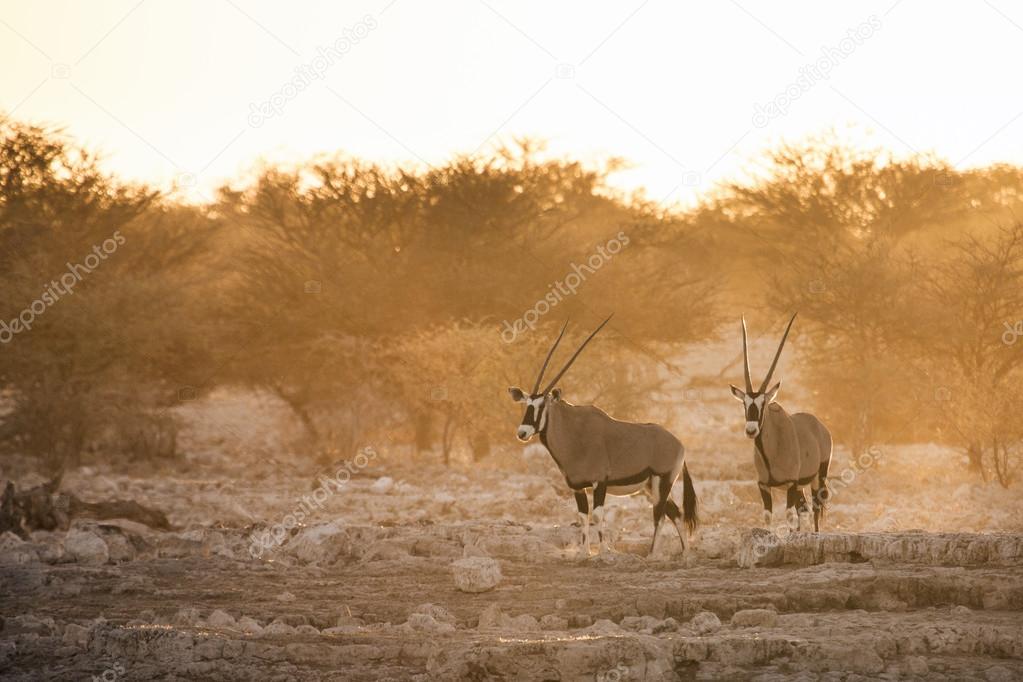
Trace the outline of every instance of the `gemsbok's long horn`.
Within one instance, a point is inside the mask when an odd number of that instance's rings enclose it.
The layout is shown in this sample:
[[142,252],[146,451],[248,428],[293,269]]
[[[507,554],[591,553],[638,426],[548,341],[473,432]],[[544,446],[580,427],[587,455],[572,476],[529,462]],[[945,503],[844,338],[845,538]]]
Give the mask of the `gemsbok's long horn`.
[[575,360],[586,346],[593,338],[607,323],[613,316],[613,312],[592,332],[544,390],[543,395],[550,391],[554,387],[557,382],[571,366]]
[[550,349],[541,368],[533,389],[532,394],[536,395],[550,360],[559,344],[568,326],[568,320],[567,318],[561,330],[561,331]]
[[744,370],[746,390],[747,395],[753,392],[747,342],[747,330],[744,316],[742,316],[742,332],[743,348]]
[[788,324],[773,361],[767,374],[759,390],[762,393],[767,388],[772,376],[785,343],[790,330],[796,316],[796,313],[794,313]]

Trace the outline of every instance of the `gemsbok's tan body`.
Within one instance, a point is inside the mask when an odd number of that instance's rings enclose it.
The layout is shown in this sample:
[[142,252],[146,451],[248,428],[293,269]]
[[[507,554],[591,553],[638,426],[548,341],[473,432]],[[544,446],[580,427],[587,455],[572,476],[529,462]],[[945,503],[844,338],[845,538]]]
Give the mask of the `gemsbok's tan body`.
[[789,414],[782,406],[775,402],[781,382],[766,391],[796,315],[794,314],[787,327],[768,373],[758,390],[753,390],[749,363],[747,334],[744,318],[742,323],[744,364],[746,391],[731,385],[732,394],[744,404],[746,419],[745,434],[754,441],[753,459],[764,509],[765,523],[770,523],[772,511],[771,488],[784,487],[787,493],[787,510],[790,522],[801,530],[809,526],[807,502],[801,488],[810,484],[812,494],[814,531],[819,531],[827,495],[827,478],[833,447],[831,434],[818,418],[808,413]]

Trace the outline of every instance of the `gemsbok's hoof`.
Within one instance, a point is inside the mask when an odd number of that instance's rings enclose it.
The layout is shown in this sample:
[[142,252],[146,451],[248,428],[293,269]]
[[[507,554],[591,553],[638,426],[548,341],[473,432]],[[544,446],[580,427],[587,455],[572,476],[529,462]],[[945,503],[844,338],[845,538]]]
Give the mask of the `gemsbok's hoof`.
[[798,514],[794,508],[789,508],[786,513],[786,520],[790,531],[794,532],[799,530],[800,522]]

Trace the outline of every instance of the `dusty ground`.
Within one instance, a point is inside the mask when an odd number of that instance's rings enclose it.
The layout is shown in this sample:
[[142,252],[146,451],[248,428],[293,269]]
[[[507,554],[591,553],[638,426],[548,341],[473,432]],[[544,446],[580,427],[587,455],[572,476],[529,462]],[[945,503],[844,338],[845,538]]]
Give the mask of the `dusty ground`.
[[[759,497],[749,477],[746,444],[732,435],[706,437],[689,455],[704,524],[684,556],[672,529],[666,527],[658,556],[646,557],[651,528],[649,508],[641,499],[614,500],[615,553],[590,556],[576,545],[575,508],[543,452],[508,453],[508,461],[469,470],[416,465],[403,450],[383,443],[351,466],[352,478],[319,494],[312,471],[290,466],[272,437],[240,442],[210,436],[226,429],[245,441],[255,427],[251,411],[231,416],[226,403],[202,408],[216,428],[196,428],[188,460],[163,471],[131,472],[83,468],[69,474],[63,487],[88,500],[131,498],[164,510],[178,530],[158,533],[129,522],[77,522],[69,533],[36,533],[28,544],[8,535],[0,540],[0,675],[5,679],[533,679],[626,680],[659,679],[1023,679],[1023,494],[964,482],[953,455],[934,446],[880,448],[858,463],[838,453],[832,474],[849,480],[836,494],[822,535],[789,534],[778,512],[771,530],[759,530]],[[465,557],[489,557],[498,563],[502,579],[489,592],[467,593],[456,590],[451,564]],[[273,527],[300,510],[307,515],[287,534]],[[10,467],[5,475],[28,480]]]

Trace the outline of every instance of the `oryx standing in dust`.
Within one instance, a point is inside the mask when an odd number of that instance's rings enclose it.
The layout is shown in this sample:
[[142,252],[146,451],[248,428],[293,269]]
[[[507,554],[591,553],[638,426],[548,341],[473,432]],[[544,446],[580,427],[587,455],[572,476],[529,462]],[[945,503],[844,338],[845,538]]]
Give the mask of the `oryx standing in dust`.
[[[609,320],[610,316],[595,329],[542,392],[540,386],[547,366],[567,328],[567,321],[546,357],[532,391],[528,395],[516,387],[508,388],[513,400],[526,404],[523,418],[516,435],[524,443],[537,434],[563,474],[568,485],[574,491],[582,528],[582,547],[588,554],[590,521],[587,489],[593,488],[593,515],[597,523],[601,552],[610,540],[605,526],[604,503],[606,494],[625,496],[644,491],[653,503],[654,532],[650,553],[654,552],[661,520],[665,514],[672,520],[685,550],[683,522],[691,534],[697,524],[697,499],[684,457],[684,447],[678,439],[659,425],[630,423],[614,419],[595,406],[572,405],[561,398],[561,390],[555,386],[589,342]],[[669,494],[679,474],[683,479],[683,503],[681,512]]]
[[796,315],[794,314],[789,322],[768,372],[759,389],[754,391],[752,386],[745,319],[742,319],[743,354],[746,391],[731,385],[732,394],[744,404],[746,437],[754,440],[754,461],[758,477],[758,484],[764,507],[765,525],[770,523],[772,512],[771,487],[784,487],[787,492],[787,511],[789,523],[801,530],[809,530],[809,509],[801,487],[809,484],[812,491],[814,530],[818,532],[827,494],[826,481],[832,453],[832,438],[830,432],[817,417],[808,413],[789,414],[775,401],[781,381],[765,392],[770,381]]

